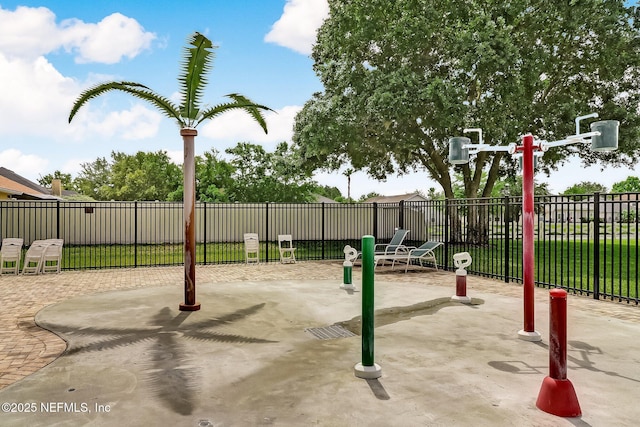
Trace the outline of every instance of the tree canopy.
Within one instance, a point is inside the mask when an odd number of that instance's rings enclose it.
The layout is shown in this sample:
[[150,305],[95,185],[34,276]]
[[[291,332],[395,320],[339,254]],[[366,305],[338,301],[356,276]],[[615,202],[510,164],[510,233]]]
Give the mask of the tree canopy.
[[640,192],[640,178],[633,176],[629,176],[623,181],[618,182],[613,184],[611,192],[615,193],[638,192]]
[[[587,146],[577,145],[554,148],[545,153],[540,166],[546,172],[557,167],[570,154],[579,153],[585,163],[631,164],[639,150],[640,54],[640,34],[637,7],[625,7],[624,1],[599,0],[554,2],[530,0],[507,2],[500,0],[456,0],[445,2],[434,0],[355,0],[349,1],[329,0],[330,16],[320,28],[313,52],[314,68],[324,87],[324,91],[313,95],[296,117],[294,140],[307,167],[334,170],[347,163],[379,179],[391,174],[423,169],[441,185],[446,197],[454,197],[452,168],[447,159],[449,137],[461,135],[463,128],[482,128],[488,145],[503,145],[520,142],[521,134],[530,133],[543,140],[554,141],[575,133],[574,117],[594,112],[599,113],[600,119],[620,120],[620,149],[613,153],[593,153]],[[497,180],[506,175],[515,176],[517,163],[507,154],[482,152],[472,158],[471,164],[456,167],[464,176],[465,197],[489,196]]]
[[53,179],[59,179],[63,188],[70,190],[76,190],[76,188],[71,174],[63,173],[59,170],[55,170],[53,174],[46,174],[43,176],[41,175],[37,180],[40,185],[47,188],[51,188]]
[[231,200],[246,202],[280,202],[301,203],[313,201],[317,184],[312,179],[310,174],[306,173],[299,168],[296,153],[291,150],[287,143],[283,142],[276,147],[275,152],[269,153],[261,146],[248,143],[241,143],[225,151],[233,156],[230,163],[234,168],[233,183],[229,191]]
[[92,162],[80,164],[82,169],[74,181],[76,187],[83,194],[98,200],[117,200],[121,201],[130,200],[169,200],[171,193],[181,186],[182,176],[180,167],[172,162],[165,151],[151,152],[144,152],[140,151],[133,155],[129,155],[121,152],[111,152],[111,162],[103,158],[99,158]]
[[[314,201],[319,189],[318,184],[306,173],[298,167],[299,159],[286,143],[279,144],[273,152],[268,152],[261,146],[248,143],[239,143],[226,151],[231,157],[225,161],[214,148],[195,158],[196,200],[207,202],[240,203],[255,202],[282,202],[297,203]],[[183,183],[181,179],[181,167],[172,162],[165,151],[153,152],[141,152],[131,155],[120,152],[112,152],[110,160],[99,158],[94,161],[81,164],[82,169],[76,178],[67,185],[96,200],[146,200],[183,201]],[[339,190],[334,187],[325,189],[334,198],[341,197]]]
[[562,194],[566,196],[570,196],[572,199],[577,201],[585,199],[590,195],[597,192],[607,192],[607,188],[600,184],[593,182],[587,181],[583,181],[566,189]]

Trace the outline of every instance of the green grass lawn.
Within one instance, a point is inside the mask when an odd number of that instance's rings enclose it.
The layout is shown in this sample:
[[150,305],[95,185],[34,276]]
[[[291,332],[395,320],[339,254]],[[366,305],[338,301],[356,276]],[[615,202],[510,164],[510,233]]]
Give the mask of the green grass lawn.
[[[560,286],[589,294],[593,293],[595,284],[594,251],[591,243],[576,241],[539,240],[534,243],[535,257],[535,283]],[[616,296],[635,299],[639,296],[637,260],[640,254],[635,240],[615,241],[608,240],[607,242],[601,241],[600,249],[599,291],[601,296]],[[487,247],[473,247],[461,249],[471,253],[473,261],[470,271],[497,277],[504,277],[506,255],[502,240],[495,240]],[[513,278],[522,278],[522,240],[511,241],[509,256],[509,275]],[[452,247],[453,252],[458,251]]]
[[[536,282],[541,285],[560,286],[589,294],[593,294],[595,282],[593,246],[588,242],[576,240],[548,240],[535,241]],[[158,244],[154,245],[115,245],[65,246],[63,250],[62,269],[84,269],[171,265],[181,265],[183,261],[183,244]],[[637,241],[630,239],[600,242],[600,261],[599,284],[601,297],[618,297],[635,299],[639,296],[637,262],[639,254]],[[449,254],[461,251],[469,251],[474,259],[469,272],[499,278],[504,278],[506,256],[503,239],[494,239],[489,246],[469,247],[450,245]],[[244,243],[209,243],[196,245],[196,263],[206,264],[244,263]],[[300,260],[342,259],[342,252],[345,242],[326,242],[323,249],[321,242],[296,242],[296,257]],[[522,240],[512,240],[509,252],[509,277],[517,282],[522,276]],[[267,261],[267,249],[269,261],[279,261],[278,245],[274,243],[261,243],[260,259]],[[358,242],[346,242],[354,246],[358,247]],[[443,253],[442,248],[439,256],[441,264]]]
[[[119,267],[153,266],[166,265],[178,265],[183,263],[184,257],[183,243],[178,244],[135,245],[103,245],[81,246],[65,246],[63,250],[62,269],[85,269]],[[245,259],[243,243],[210,243],[196,245],[196,263],[203,264],[242,263]],[[306,242],[302,244],[296,244],[296,255],[297,259],[312,260],[322,259],[322,244],[313,242]],[[277,243],[261,243],[260,256],[261,261],[274,261],[279,261],[279,251]],[[335,244],[325,243],[325,254],[328,255],[336,251],[337,245],[339,246],[339,253],[342,253],[343,243]]]

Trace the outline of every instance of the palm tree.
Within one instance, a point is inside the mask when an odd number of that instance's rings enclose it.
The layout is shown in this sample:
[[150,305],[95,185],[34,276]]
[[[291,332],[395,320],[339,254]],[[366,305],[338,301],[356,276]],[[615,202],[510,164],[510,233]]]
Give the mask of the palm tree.
[[184,162],[183,166],[184,182],[184,205],[185,249],[184,254],[185,276],[185,302],[180,304],[180,311],[194,311],[200,309],[200,304],[196,302],[195,289],[195,225],[194,221],[195,203],[195,182],[194,139],[197,134],[196,127],[205,120],[214,118],[227,111],[234,109],[242,109],[253,117],[267,134],[267,127],[262,112],[271,108],[254,103],[244,96],[235,93],[226,95],[231,101],[202,109],[201,98],[207,82],[206,74],[210,71],[214,56],[212,51],[216,46],[202,34],[196,32],[187,39],[189,46],[185,47],[181,74],[179,78],[180,86],[181,104],[177,105],[169,99],[158,94],[143,84],[124,81],[99,84],[82,92],[74,104],[69,116],[69,123],[82,106],[92,99],[112,90],[125,92],[151,103],[164,114],[178,123],[184,146]]

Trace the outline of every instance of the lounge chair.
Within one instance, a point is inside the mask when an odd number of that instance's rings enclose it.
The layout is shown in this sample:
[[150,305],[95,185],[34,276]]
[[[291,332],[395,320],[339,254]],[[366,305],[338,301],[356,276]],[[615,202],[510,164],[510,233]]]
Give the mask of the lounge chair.
[[17,275],[19,272],[21,256],[22,252],[23,240],[22,238],[6,238],[2,240],[2,246],[0,249],[0,274],[9,273]]
[[410,230],[401,229],[397,229],[394,234],[391,240],[388,244],[375,244],[374,249],[374,254],[395,254],[401,251],[406,251],[407,247],[403,245],[403,242]]
[[417,248],[410,250],[408,256],[408,260],[405,272],[406,273],[409,265],[413,261],[417,260],[422,268],[423,266],[423,261],[428,261],[433,263],[436,270],[437,270],[437,259],[434,251],[440,246],[444,244],[441,242],[431,241],[433,242],[427,242]]
[[252,263],[258,264],[260,262],[259,257],[259,238],[257,233],[245,233],[244,235],[245,257],[245,261],[247,264]]
[[[400,229],[396,229],[394,235],[389,243],[381,244],[374,244],[374,256],[379,255],[391,255],[404,254],[405,256],[410,248],[402,244],[410,230]],[[360,250],[354,260],[355,261],[362,256],[362,252]]]
[[296,263],[295,252],[296,248],[292,246],[292,235],[288,234],[289,235],[278,235],[278,244],[280,255],[280,259],[281,263]]
[[400,251],[395,253],[377,254],[374,257],[376,267],[379,262],[391,261],[393,270],[396,262],[402,262],[406,263],[405,274],[408,270],[408,266],[414,261],[418,261],[423,268],[423,261],[427,261],[432,262],[437,270],[437,259],[435,255],[435,249],[442,245],[442,242],[427,242],[419,247],[407,248],[406,252]]

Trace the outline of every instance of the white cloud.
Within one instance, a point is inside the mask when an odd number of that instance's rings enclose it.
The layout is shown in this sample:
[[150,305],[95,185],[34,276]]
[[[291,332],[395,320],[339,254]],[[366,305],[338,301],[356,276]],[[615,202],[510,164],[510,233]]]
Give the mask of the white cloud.
[[130,109],[126,110],[110,112],[103,120],[99,121],[91,120],[88,124],[89,130],[109,139],[115,135],[119,135],[126,140],[134,140],[143,139],[155,136],[158,131],[162,117],[160,113],[149,109],[139,104],[135,104]]
[[90,159],[92,158],[70,158],[72,159],[67,159],[59,169],[62,173],[66,173],[70,174],[75,178],[82,169],[81,164],[86,163],[90,163],[95,162],[96,158]]
[[293,133],[293,126],[296,114],[303,108],[299,106],[286,106],[274,112],[267,112],[264,114],[267,124],[268,134],[266,134],[255,120],[245,112],[241,110],[232,110],[206,123],[201,129],[200,135],[209,138],[217,140],[224,140],[234,145],[238,142],[265,143],[275,144],[284,141],[291,141]]
[[317,30],[321,25],[324,20],[329,14],[329,8],[327,0],[288,0],[285,5],[283,14],[278,21],[274,23],[270,31],[265,37],[265,41],[274,43],[292,49],[297,52],[307,55],[311,53],[313,44],[315,43]]
[[[0,52],[0,112],[0,134],[28,134],[41,136],[45,135],[62,134],[69,131],[67,124],[67,115],[74,99],[80,89],[71,79],[63,76],[43,57],[38,57],[34,59],[8,58]],[[37,122],[37,126],[32,125]]]
[[80,63],[91,62],[97,62],[111,64],[119,62],[123,57],[132,58],[150,47],[151,43],[156,37],[154,33],[145,32],[143,28],[135,19],[129,18],[119,13],[115,13],[106,17],[97,24],[87,24],[78,20],[69,20],[62,23],[61,35],[65,49],[79,53],[75,60]]
[[14,11],[10,11],[0,8],[0,52],[11,57],[34,58],[60,48],[61,44],[59,37],[59,31],[55,23],[55,15],[50,10],[43,7],[33,8],[20,6]]
[[0,164],[18,174],[27,178],[35,181],[46,168],[48,164],[48,159],[34,155],[25,154],[16,149],[8,149],[6,150],[0,151]]
[[86,136],[86,131],[93,128],[109,135],[108,127],[119,125],[120,133],[126,138],[132,139],[149,137],[157,130],[158,116],[140,108],[124,111],[98,124],[80,120],[86,118],[97,120],[89,105],[80,111],[77,118],[70,126],[67,122],[70,109],[84,85],[60,73],[45,56],[61,49],[74,53],[76,62],[93,61],[107,63],[117,62],[124,57],[131,58],[149,47],[155,35],[146,31],[134,20],[117,13],[108,16],[94,24],[73,19],[57,24],[55,14],[46,8],[19,7],[12,11],[0,8],[0,100],[0,134],[4,137],[14,135],[44,137],[52,137],[60,141],[79,140]]
[[76,62],[97,62],[111,64],[120,61],[123,57],[132,58],[151,46],[151,42],[157,37],[154,33],[146,32],[138,22],[119,13],[111,14],[97,23],[86,23],[77,19],[65,20],[58,25],[55,20],[57,16],[50,10],[43,7],[34,8],[19,6],[14,12],[0,8],[0,52],[10,59],[19,58],[29,61],[61,49],[76,53]]
[[171,161],[172,162],[178,165],[182,165],[184,161],[184,154],[183,150],[174,150],[164,149],[164,151],[166,151],[168,156]]

